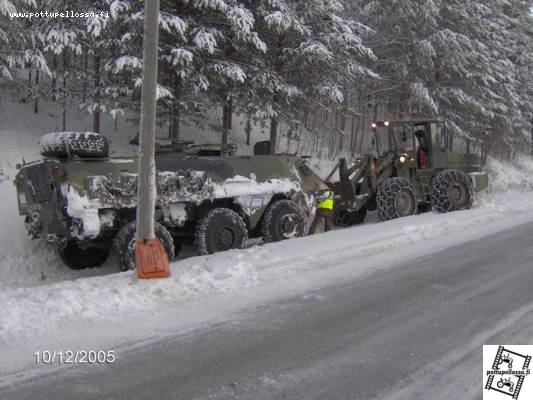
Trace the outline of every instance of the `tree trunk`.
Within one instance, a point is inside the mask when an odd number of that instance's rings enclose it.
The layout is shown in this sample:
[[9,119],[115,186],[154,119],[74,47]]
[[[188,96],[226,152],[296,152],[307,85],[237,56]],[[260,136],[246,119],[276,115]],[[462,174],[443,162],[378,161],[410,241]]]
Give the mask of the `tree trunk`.
[[55,54],[53,57],[53,64],[52,83],[52,98],[54,102],[56,99],[56,86],[57,66],[57,57]]
[[246,145],[248,145],[249,147],[251,140],[251,132],[252,128],[251,123],[251,119],[249,115],[248,117],[245,129],[246,137]]
[[448,132],[447,137],[447,148],[449,151],[453,151],[453,134],[452,132]]
[[354,148],[356,127],[356,117],[354,114],[351,119],[350,132],[350,145],[349,150],[350,148],[350,153],[353,159],[354,152]]
[[87,94],[88,71],[88,52],[87,48],[84,48],[84,68],[83,81],[82,96],[82,100],[84,104],[86,102]]
[[232,127],[232,101],[233,100],[229,99],[224,103],[223,108],[223,113],[222,117],[223,121],[223,128],[221,144],[225,147],[228,143],[229,134]]
[[99,53],[96,50],[94,58],[94,82],[93,105],[94,109],[93,110],[93,132],[100,133],[100,83],[101,85],[100,78],[100,65],[101,61]]
[[300,154],[301,137],[301,133],[302,129],[300,125],[296,139],[297,139],[297,142],[295,154]]
[[180,134],[180,111],[178,107],[176,107],[173,114],[171,124],[171,142],[174,143],[178,143]]
[[169,137],[173,145],[179,141],[180,127],[180,111],[179,106],[180,92],[180,88],[181,82],[179,77],[174,74],[173,78],[174,90],[174,94],[175,96],[172,105],[172,112],[169,130]]
[[275,117],[271,117],[270,124],[270,136],[271,150],[271,154],[275,154],[276,153],[277,143],[278,125],[278,121]]
[[341,113],[340,112],[338,116],[339,118],[337,122],[335,123],[339,125],[337,131],[339,134],[339,154],[343,153],[342,152],[342,148],[344,147],[344,131],[342,124],[343,126],[342,120],[344,117],[345,116]]
[[34,113],[36,113],[37,114],[39,110],[39,72],[40,71],[36,70],[35,79],[35,83],[36,89],[34,95]]
[[62,82],[62,129],[64,133],[66,130],[66,98],[67,94],[66,85],[66,77],[68,62],[67,56],[67,52],[68,51],[64,50],[63,55],[63,61]]
[[533,118],[532,116],[531,123],[531,142],[530,155],[532,155],[533,157]]

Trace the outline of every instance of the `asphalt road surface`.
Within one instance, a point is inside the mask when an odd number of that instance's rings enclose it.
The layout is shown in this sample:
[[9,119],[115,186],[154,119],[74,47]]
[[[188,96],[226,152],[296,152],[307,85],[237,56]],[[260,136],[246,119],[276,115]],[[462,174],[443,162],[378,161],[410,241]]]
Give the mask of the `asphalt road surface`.
[[70,367],[5,389],[0,394],[1,399],[333,399],[482,399],[482,344],[531,344],[533,326],[533,224],[527,224],[483,239],[447,249],[359,280],[344,282],[258,308],[244,310],[241,318],[184,335],[176,335],[160,343],[119,355],[116,362],[110,366]]

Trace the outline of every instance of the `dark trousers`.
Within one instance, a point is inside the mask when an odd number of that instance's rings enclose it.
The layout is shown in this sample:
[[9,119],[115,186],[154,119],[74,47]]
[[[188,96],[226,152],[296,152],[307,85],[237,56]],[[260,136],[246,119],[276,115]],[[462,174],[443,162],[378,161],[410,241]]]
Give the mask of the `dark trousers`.
[[325,225],[324,232],[330,231],[333,223],[333,210],[325,209],[321,208],[317,208],[316,213],[309,230],[309,234],[314,234],[318,226],[323,219],[324,221]]

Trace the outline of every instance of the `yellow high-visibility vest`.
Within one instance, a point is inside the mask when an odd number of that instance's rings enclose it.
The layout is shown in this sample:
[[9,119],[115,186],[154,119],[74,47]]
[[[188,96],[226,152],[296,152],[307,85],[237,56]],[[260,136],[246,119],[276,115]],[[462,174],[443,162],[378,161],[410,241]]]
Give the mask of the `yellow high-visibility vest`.
[[333,192],[330,190],[326,190],[322,193],[327,197],[322,201],[321,201],[317,204],[317,208],[320,209],[324,209],[333,210],[334,204],[333,196]]

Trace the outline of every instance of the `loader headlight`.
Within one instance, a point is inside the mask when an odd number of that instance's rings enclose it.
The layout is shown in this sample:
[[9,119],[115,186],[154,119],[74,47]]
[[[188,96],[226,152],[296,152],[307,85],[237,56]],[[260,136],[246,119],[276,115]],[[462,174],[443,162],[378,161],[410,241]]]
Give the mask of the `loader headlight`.
[[400,164],[401,163],[405,163],[407,159],[405,155],[404,157],[403,155],[399,157]]

